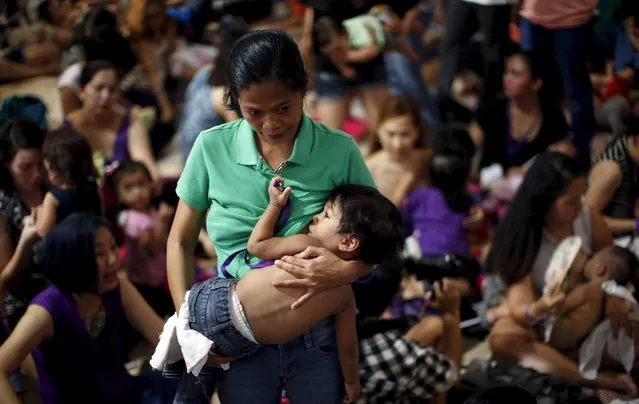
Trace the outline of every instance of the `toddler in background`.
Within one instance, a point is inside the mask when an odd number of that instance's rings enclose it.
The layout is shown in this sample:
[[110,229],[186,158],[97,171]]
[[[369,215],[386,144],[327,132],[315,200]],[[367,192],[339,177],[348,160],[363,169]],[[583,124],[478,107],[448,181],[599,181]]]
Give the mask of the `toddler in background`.
[[371,9],[369,13],[347,19],[340,24],[330,17],[321,17],[313,24],[320,51],[328,56],[344,77],[352,79],[356,77],[356,70],[348,64],[353,63],[365,63],[374,59],[386,50],[395,50],[404,52],[412,62],[418,63],[418,57],[405,37],[400,37],[401,20],[388,5],[377,5]]
[[36,210],[36,226],[39,237],[44,238],[56,224],[60,222],[73,213],[82,212],[90,212],[100,216],[102,212],[102,206],[97,183],[97,174],[93,161],[91,149],[87,141],[72,129],[66,127],[46,135],[43,147],[43,161],[51,187],[50,191],[46,194],[42,206]]
[[390,96],[380,104],[379,118],[375,133],[371,138],[369,154],[366,159],[366,163],[380,192],[398,207],[415,184],[421,184],[427,182],[426,162],[429,155],[427,135],[421,117],[419,105],[412,99],[406,96]]
[[153,182],[150,172],[143,163],[136,161],[128,161],[118,165],[110,177],[119,203],[123,209],[118,216],[118,224],[123,229],[126,254],[125,266],[129,278],[149,304],[161,316],[171,315],[175,311],[170,294],[166,287],[167,270],[166,265],[166,246],[170,224],[175,210],[167,203],[161,203],[157,209],[153,205]]

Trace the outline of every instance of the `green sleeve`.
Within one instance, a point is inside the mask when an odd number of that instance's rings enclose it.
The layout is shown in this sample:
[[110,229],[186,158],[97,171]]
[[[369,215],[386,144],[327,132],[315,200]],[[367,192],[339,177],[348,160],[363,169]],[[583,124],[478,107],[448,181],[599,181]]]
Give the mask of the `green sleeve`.
[[209,179],[209,172],[203,143],[204,133],[200,133],[193,146],[188,157],[183,171],[177,185],[176,192],[180,199],[196,210],[205,211],[210,208],[209,193],[210,182]]
[[375,188],[377,188],[375,183],[369,170],[365,163],[360,150],[354,140],[350,140],[347,155],[347,160],[345,166],[346,172],[346,183],[351,184],[355,184],[369,186]]

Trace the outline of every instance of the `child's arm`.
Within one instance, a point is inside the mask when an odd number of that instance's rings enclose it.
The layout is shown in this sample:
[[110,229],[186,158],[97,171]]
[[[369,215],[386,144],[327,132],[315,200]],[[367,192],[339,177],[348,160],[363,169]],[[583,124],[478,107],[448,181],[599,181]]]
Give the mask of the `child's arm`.
[[39,237],[44,238],[52,230],[56,223],[57,217],[57,210],[59,202],[55,196],[49,191],[45,196],[43,203],[40,209],[38,209],[36,216],[36,230]]
[[347,394],[347,402],[354,402],[357,398],[361,389],[359,371],[359,348],[356,329],[356,306],[354,297],[351,291],[346,308],[336,315],[336,337],[340,364],[344,379],[345,387]]
[[174,209],[165,203],[162,203],[159,208],[157,224],[148,231],[144,232],[138,239],[139,244],[148,252],[151,254],[157,254],[157,253],[165,250],[167,242],[169,230],[169,223],[174,213]]
[[[287,237],[274,237],[273,235],[280,213],[286,202],[291,191],[290,187],[280,191],[283,187],[283,181],[280,177],[276,177],[270,182],[268,191],[270,198],[269,204],[254,228],[249,239],[247,247],[248,253],[262,259],[278,259],[286,255],[293,255],[302,251],[310,245],[319,247],[323,247],[316,239],[308,235],[300,234]],[[273,186],[277,182],[279,183],[279,187]]]
[[347,61],[353,63],[363,63],[371,61],[381,53],[383,49],[378,42],[376,34],[373,28],[372,28],[367,25],[366,27],[371,37],[371,43],[359,49],[355,50],[349,50],[347,53]]

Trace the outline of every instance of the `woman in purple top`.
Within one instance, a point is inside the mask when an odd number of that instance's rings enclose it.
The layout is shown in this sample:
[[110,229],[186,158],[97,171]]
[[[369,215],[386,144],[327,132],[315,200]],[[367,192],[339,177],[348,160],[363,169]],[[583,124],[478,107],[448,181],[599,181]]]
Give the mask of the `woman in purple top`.
[[43,266],[52,285],[36,296],[9,338],[0,348],[0,395],[5,403],[20,403],[10,386],[8,376],[20,366],[31,351],[37,364],[42,403],[140,403],[146,387],[142,380],[130,376],[124,366],[127,361],[127,353],[123,347],[125,319],[149,341],[155,345],[164,324],[128,280],[119,275],[120,265],[118,248],[106,224],[99,218],[87,213],[77,213],[70,216],[53,229],[45,242]]

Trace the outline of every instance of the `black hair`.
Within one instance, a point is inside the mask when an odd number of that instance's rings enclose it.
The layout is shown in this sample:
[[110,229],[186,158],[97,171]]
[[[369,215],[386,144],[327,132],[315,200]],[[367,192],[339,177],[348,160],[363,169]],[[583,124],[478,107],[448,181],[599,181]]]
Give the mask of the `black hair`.
[[512,403],[525,404],[536,404],[537,402],[534,396],[521,388],[516,386],[509,386],[505,385],[505,386],[494,387],[483,391],[472,396],[464,401],[464,404],[508,404]]
[[97,190],[97,181],[98,175],[93,161],[92,150],[86,139],[69,127],[66,126],[49,134],[44,141],[43,150],[43,159],[49,164],[50,168],[56,172],[61,181],[69,183],[79,188]]
[[228,81],[228,61],[233,44],[243,36],[250,32],[250,28],[240,18],[229,16],[224,16],[220,22],[220,26],[214,37],[215,44],[219,49],[219,53],[215,60],[215,66],[212,70],[208,82],[211,87],[225,86]]
[[564,154],[557,152],[546,152],[539,155],[526,175],[502,222],[497,226],[490,253],[487,262],[487,272],[499,274],[505,284],[509,286],[523,279],[531,270],[538,253],[548,213],[557,199],[564,194],[573,182],[584,174],[576,160]]
[[[629,18],[634,17],[635,20],[639,19],[639,3],[635,0],[623,0],[620,4],[615,11],[614,16],[614,20],[618,23],[622,22]],[[636,21],[635,22],[635,26],[639,26],[639,21]]]
[[45,137],[45,133],[37,124],[30,120],[25,118],[16,118],[8,121],[0,127],[0,180],[1,188],[7,191],[12,191],[15,189],[13,180],[7,166],[14,158],[18,151],[26,149],[42,149]]
[[321,49],[325,47],[330,45],[335,35],[343,35],[347,33],[343,25],[334,19],[328,16],[324,16],[317,19],[313,25],[314,37],[317,42],[318,47]]
[[635,283],[637,270],[639,265],[639,261],[634,253],[628,249],[614,245],[609,247],[605,250],[606,254],[606,259],[612,264],[608,267],[610,271],[610,278],[620,285],[624,286],[631,282]]
[[239,92],[255,84],[267,82],[277,82],[292,90],[305,93],[308,87],[308,75],[299,49],[296,43],[290,35],[282,31],[272,30],[261,30],[247,34],[235,42],[231,49],[228,61],[228,81],[224,99],[226,106],[242,116],[239,101]]
[[108,223],[98,216],[84,212],[71,214],[53,228],[44,241],[42,265],[43,272],[52,283],[61,290],[70,293],[97,293],[98,270],[95,253],[95,235],[99,228],[103,227],[108,228]]
[[541,59],[541,52],[529,51],[525,51],[519,48],[515,48],[507,57],[518,57],[524,60],[524,61],[528,67],[532,80],[540,79],[544,79],[546,75],[547,70],[546,66],[548,65],[547,60]]
[[328,203],[338,205],[341,215],[339,232],[353,234],[358,237],[360,243],[356,258],[368,264],[378,264],[386,260],[394,258],[399,252],[403,245],[404,237],[401,214],[395,205],[375,189],[367,186],[350,184],[339,186],[333,189],[328,198]]
[[466,126],[454,123],[450,123],[442,126],[440,130],[441,136],[434,148],[435,154],[445,154],[456,155],[470,163],[476,152],[476,147],[469,133],[466,129]]
[[[86,62],[92,62],[101,60],[108,62],[120,73],[126,73],[132,70],[137,63],[137,59],[132,49],[128,40],[124,38],[116,28],[105,25],[96,28],[92,31],[92,35],[83,41],[82,46],[84,50]],[[96,72],[94,71],[90,78],[89,77],[87,83]]]
[[105,60],[94,60],[86,63],[81,73],[80,78],[80,85],[83,87],[87,85],[91,81],[95,75],[101,71],[106,70],[111,70],[115,72],[118,80],[122,79],[121,78],[121,71],[116,65],[109,61]]
[[130,175],[137,172],[143,172],[148,179],[152,182],[152,176],[149,170],[145,164],[139,161],[130,160],[118,164],[117,168],[111,173],[109,177],[109,181],[116,193],[118,192],[119,184],[126,175]]
[[441,191],[450,209],[458,213],[468,213],[473,203],[472,199],[466,190],[470,169],[470,160],[459,155],[451,154],[435,153],[430,158],[429,165],[429,173],[432,186]]
[[97,29],[103,27],[109,27],[114,29],[118,28],[117,20],[114,14],[109,11],[105,6],[95,6],[81,16],[79,20],[74,27],[74,35],[73,42],[76,44],[84,44],[86,40],[92,37]]

